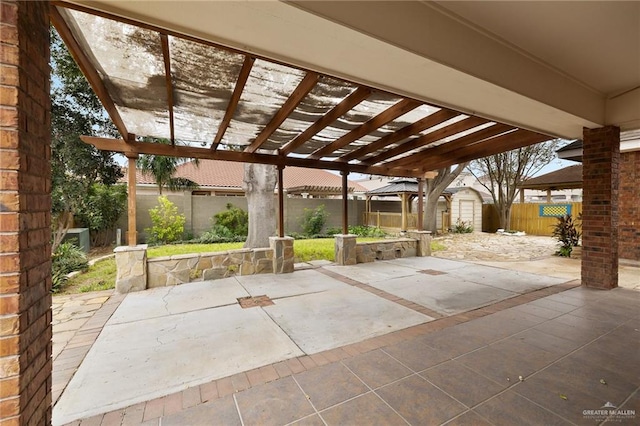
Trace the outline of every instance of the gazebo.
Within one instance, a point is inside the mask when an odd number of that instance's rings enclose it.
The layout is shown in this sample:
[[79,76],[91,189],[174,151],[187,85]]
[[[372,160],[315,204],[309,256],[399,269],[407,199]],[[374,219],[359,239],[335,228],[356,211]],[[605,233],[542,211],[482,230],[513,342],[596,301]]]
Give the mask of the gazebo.
[[[371,190],[366,193],[366,202],[367,224],[371,213],[371,201],[372,197],[389,197],[396,196],[400,198],[401,202],[401,231],[405,232],[410,228],[419,228],[419,224],[417,223],[420,219],[411,215],[412,205],[413,199],[418,198],[419,188],[419,183],[416,179],[408,178],[400,178],[390,182],[390,184],[383,187]],[[380,227],[380,215],[378,214],[377,226]],[[419,209],[423,206],[419,202]]]

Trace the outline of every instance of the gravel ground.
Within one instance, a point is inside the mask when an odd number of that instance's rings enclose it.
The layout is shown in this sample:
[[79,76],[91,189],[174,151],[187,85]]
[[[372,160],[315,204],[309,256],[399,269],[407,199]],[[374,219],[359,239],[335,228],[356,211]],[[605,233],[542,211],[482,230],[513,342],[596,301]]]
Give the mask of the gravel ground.
[[445,250],[434,252],[432,256],[449,259],[491,261],[516,261],[544,259],[554,255],[560,245],[553,237],[537,236],[515,236],[507,234],[473,233],[468,234],[448,234],[434,239],[445,246]]

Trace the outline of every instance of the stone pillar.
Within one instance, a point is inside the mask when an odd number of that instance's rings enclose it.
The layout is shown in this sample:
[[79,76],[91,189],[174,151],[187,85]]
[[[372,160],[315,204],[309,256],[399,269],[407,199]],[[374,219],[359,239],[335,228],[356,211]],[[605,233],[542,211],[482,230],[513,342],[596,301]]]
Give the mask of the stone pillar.
[[126,293],[145,290],[147,286],[147,244],[134,246],[121,246],[114,249],[117,269],[116,282],[116,291],[119,293]]
[[273,271],[275,274],[290,273],[294,272],[294,251],[293,246],[294,238],[285,236],[285,237],[269,237],[270,246],[273,250]]
[[407,237],[417,240],[416,255],[418,257],[422,257],[431,256],[431,231],[407,231]]
[[620,261],[628,264],[640,266],[640,151],[620,153],[620,172],[619,207],[619,247]]
[[582,285],[589,287],[608,289],[617,287],[618,279],[618,231],[619,149],[620,141],[619,128],[611,126],[595,129],[583,129],[583,181],[582,260],[581,269]]
[[335,262],[339,265],[354,265],[357,263],[356,244],[356,240],[357,236],[352,234],[335,234]]
[[3,0],[0,4],[0,261],[0,425],[45,425],[51,423],[52,322],[50,225],[51,215],[49,56],[49,4],[45,1],[21,1]]

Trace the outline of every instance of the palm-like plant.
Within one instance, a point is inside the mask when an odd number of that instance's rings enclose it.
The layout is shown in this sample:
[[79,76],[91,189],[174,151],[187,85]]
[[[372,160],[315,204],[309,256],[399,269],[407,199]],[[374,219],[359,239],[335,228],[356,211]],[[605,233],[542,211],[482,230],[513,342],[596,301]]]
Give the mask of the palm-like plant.
[[[196,189],[200,186],[195,182],[187,178],[179,177],[174,177],[178,166],[188,161],[193,161],[196,167],[199,163],[198,159],[189,159],[177,157],[154,155],[141,155],[136,164],[138,169],[153,176],[158,187],[160,196],[163,194],[163,187],[172,191],[188,189]],[[168,144],[171,143],[165,139],[153,139],[152,142]]]

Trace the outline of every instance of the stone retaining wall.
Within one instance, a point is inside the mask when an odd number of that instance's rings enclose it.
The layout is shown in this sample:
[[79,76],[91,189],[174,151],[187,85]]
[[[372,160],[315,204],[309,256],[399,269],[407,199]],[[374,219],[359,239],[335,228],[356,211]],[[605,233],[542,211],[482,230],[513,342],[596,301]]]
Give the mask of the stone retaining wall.
[[148,259],[147,263],[148,267],[147,288],[176,285],[196,281],[214,280],[235,275],[249,275],[265,273],[273,273],[273,249],[269,248],[243,249],[218,252],[178,255]]
[[361,242],[356,244],[356,263],[366,263],[373,262],[377,260],[389,260],[399,258],[416,256],[417,252],[417,247],[418,241],[414,239],[403,238],[388,241],[368,242]]

